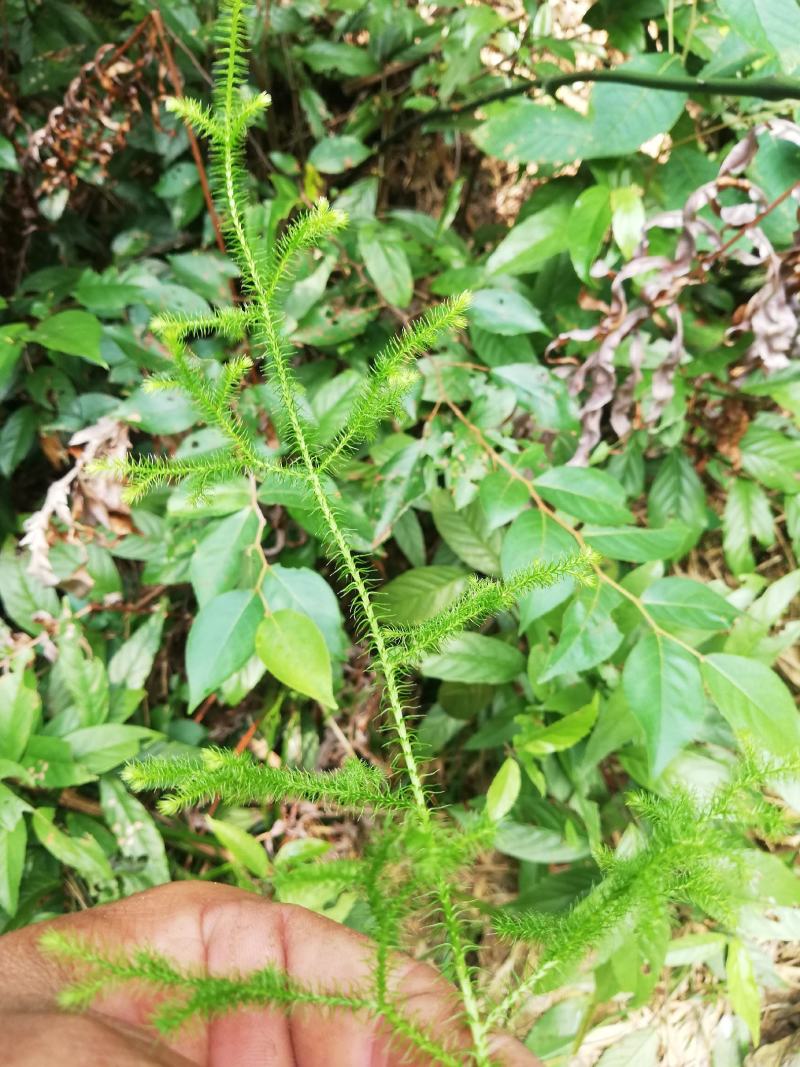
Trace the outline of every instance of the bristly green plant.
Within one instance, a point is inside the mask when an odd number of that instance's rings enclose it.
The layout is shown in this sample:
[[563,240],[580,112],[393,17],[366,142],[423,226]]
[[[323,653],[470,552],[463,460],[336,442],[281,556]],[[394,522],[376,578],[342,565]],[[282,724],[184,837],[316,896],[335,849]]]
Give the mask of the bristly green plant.
[[[220,750],[206,751],[200,760],[151,760],[130,766],[125,778],[134,789],[170,789],[161,810],[169,814],[219,795],[235,804],[266,798],[298,797],[374,814],[372,838],[359,862],[305,867],[298,877],[330,884],[341,877],[362,894],[370,910],[375,947],[372,980],[363,990],[311,990],[273,969],[221,980],[184,972],[143,948],[128,958],[48,934],[45,948],[83,964],[86,974],[64,993],[63,1004],[83,1007],[111,982],[146,981],[165,993],[153,1022],[167,1032],[195,1016],[208,1017],[245,1004],[271,1004],[289,1009],[298,1004],[373,1013],[400,1039],[442,1064],[491,1064],[489,1037],[532,991],[545,989],[626,924],[663,924],[673,903],[692,905],[723,924],[732,923],[742,900],[737,863],[748,863],[748,830],[765,839],[776,832],[775,810],[762,799],[761,788],[779,769],[749,763],[709,798],[638,796],[631,804],[642,824],[614,857],[595,850],[605,876],[571,911],[554,919],[528,913],[498,915],[494,924],[502,936],[536,941],[542,948],[535,972],[514,983],[500,1003],[486,1003],[472,967],[480,913],[460,887],[461,873],[476,854],[490,846],[503,802],[468,812],[458,823],[437,807],[403,700],[403,678],[423,659],[468,627],[510,608],[521,596],[566,577],[591,585],[598,561],[590,554],[578,552],[555,563],[532,563],[503,580],[473,579],[456,602],[414,629],[387,624],[376,606],[367,570],[354,555],[337,507],[335,477],[343,458],[372,437],[380,423],[395,411],[414,379],[412,360],[463,323],[468,297],[456,297],[427,313],[379,353],[340,433],[322,447],[304,416],[302,389],[292,369],[292,351],[282,329],[280,295],[300,251],[317,248],[346,224],[346,218],[323,201],[291,225],[275,248],[266,248],[248,232],[244,146],[247,129],[270,104],[264,93],[246,99],[241,90],[246,73],[243,2],[226,0],[221,25],[214,108],[186,99],[172,99],[170,108],[209,140],[213,152],[216,198],[230,246],[241,270],[246,301],[238,308],[203,317],[160,316],[153,324],[171,356],[171,372],[150,379],[152,388],[181,388],[191,397],[206,423],[221,432],[225,446],[191,460],[152,456],[114,463],[134,499],[165,483],[186,482],[191,495],[201,499],[218,482],[237,475],[292,480],[308,496],[326,534],[328,552],[339,568],[382,685],[397,754],[392,781],[354,761],[326,775],[257,766],[251,759]],[[404,920],[421,912],[434,922],[440,941],[439,961],[458,986],[471,1045],[467,1051],[432,1035],[416,1022],[392,991],[392,955],[402,947]],[[237,414],[238,386],[255,359],[281,399],[280,452],[269,453]],[[190,338],[214,332],[233,343],[249,335],[254,356],[232,356],[214,381],[191,351]],[[271,617],[269,603],[262,597],[265,620]]]

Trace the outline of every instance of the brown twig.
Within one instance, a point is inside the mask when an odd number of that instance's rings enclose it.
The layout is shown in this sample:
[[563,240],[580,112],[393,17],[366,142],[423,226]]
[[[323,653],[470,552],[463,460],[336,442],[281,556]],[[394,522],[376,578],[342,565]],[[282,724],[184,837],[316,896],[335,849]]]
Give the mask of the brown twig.
[[[222,254],[226,253],[226,247],[219,217],[214,204],[200,147],[193,130],[187,124],[186,129],[191,152],[196,166],[205,203],[215,234],[216,243]],[[182,96],[183,84],[181,76],[175,63],[161,14],[158,9],[153,9],[150,15],[157,32],[164,56],[169,78],[176,96]]]

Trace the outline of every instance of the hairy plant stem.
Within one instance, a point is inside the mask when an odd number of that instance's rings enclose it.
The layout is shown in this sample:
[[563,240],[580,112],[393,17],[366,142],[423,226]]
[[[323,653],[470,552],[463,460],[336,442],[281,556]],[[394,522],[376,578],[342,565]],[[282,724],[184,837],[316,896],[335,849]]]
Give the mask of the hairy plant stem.
[[[326,492],[306,438],[296,402],[294,384],[285,357],[278,326],[270,298],[270,288],[249,245],[236,194],[236,164],[230,136],[224,138],[223,160],[227,206],[231,225],[254,295],[270,363],[269,369],[274,372],[295,447],[300,455],[312,493],[328,528],[332,543],[354,587],[384,679],[386,696],[420,822],[425,829],[431,825],[431,814],[404,714],[396,668],[392,660],[364,578],[345,537]],[[466,951],[460,936],[451,889],[444,878],[438,880],[435,889],[443,915],[455,969],[474,1046],[477,1067],[488,1067],[490,1062],[486,1024],[480,1012],[466,959]],[[226,88],[224,126],[229,135],[232,128],[233,104],[233,88],[229,76]],[[232,19],[231,48],[235,48],[235,32]]]

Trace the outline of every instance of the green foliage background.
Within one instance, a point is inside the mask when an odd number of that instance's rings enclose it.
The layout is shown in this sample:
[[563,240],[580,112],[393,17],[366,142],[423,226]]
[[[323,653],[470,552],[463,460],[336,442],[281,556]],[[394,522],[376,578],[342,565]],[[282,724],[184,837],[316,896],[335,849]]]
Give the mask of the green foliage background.
[[[382,621],[412,636],[470,589],[471,574],[508,579],[536,560],[553,563],[588,546],[601,556],[592,588],[567,575],[421,660],[409,701],[427,774],[452,810],[487,809],[515,888],[507,924],[530,903],[562,917],[598,879],[601,845],[632,850],[649,813],[626,789],[667,797],[678,787],[705,798],[726,782],[740,749],[778,758],[798,750],[796,705],[800,521],[800,378],[794,358],[795,190],[800,139],[780,122],[794,116],[800,55],[800,9],[793,0],[593,3],[575,28],[557,3],[442,5],[433,17],[397,0],[296,0],[247,9],[253,49],[247,92],[270,92],[273,108],[249,133],[248,238],[268,255],[296,212],[324,195],[351,223],[317,250],[307,250],[281,299],[307,426],[317,449],[336,448],[375,359],[398,329],[442,299],[473,291],[466,329],[432,336],[414,374],[397,382],[397,409],[369,444],[338,462],[335,488],[351,551],[370,558]],[[303,487],[268,473],[285,449],[284,408],[275,384],[247,365],[237,268],[222,254],[187,131],[165,102],[166,93],[208,99],[215,11],[206,3],[120,4],[113,17],[86,5],[5,3],[0,144],[2,211],[0,598],[0,915],[5,929],[180,877],[230,877],[368,929],[367,904],[355,893],[301,878],[306,866],[352,849],[347,826],[311,809],[312,828],[279,802],[169,818],[130,794],[118,772],[135,755],[195,757],[199,747],[250,745],[260,758],[305,772],[338,766],[349,749],[384,766],[394,760],[345,581],[326,559],[325,533]],[[592,995],[535,1024],[527,1041],[544,1058],[563,1062],[613,997],[644,1004],[663,971],[674,982],[688,963],[707,965],[744,1025],[727,1038],[732,1057],[759,1038],[759,986],[771,981],[764,936],[796,938],[798,893],[791,845],[750,834],[741,910],[696,935],[669,923],[666,901],[647,934],[619,934],[592,962]],[[92,461],[155,455],[183,462],[186,475],[222,445],[221,428],[183,392],[143,386],[172,372],[163,338],[173,316],[222,316],[226,324],[191,345],[218,397],[244,378],[234,422],[259,441],[263,481],[226,468],[215,484],[168,485],[155,469],[130,507]],[[683,88],[600,82],[590,90],[529,90],[570,70],[622,66],[639,79],[690,78]],[[790,810],[800,808],[797,779],[784,777],[770,788]],[[776,91],[735,96],[732,79],[758,79]],[[731,155],[749,134],[754,142],[739,168]],[[696,79],[727,82],[728,92],[708,92]],[[743,230],[760,213],[758,240]]]

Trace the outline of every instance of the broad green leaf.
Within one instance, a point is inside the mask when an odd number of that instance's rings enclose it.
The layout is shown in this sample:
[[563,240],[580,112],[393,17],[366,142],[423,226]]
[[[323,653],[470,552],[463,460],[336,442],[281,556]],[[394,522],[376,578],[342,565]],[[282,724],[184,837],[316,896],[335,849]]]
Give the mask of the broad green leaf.
[[481,481],[479,489],[479,499],[487,518],[490,531],[506,525],[518,516],[530,504],[530,496],[526,485],[502,470],[497,470],[484,477]]
[[519,794],[521,785],[521,777],[519,765],[515,759],[510,757],[505,760],[489,786],[486,797],[487,809],[490,818],[496,821],[502,819],[513,807]]
[[233,588],[238,584],[245,565],[245,550],[253,545],[258,531],[258,519],[252,506],[242,509],[212,524],[207,524],[206,530],[192,556],[190,567],[191,580],[198,602],[201,607],[211,599]]
[[646,1027],[624,1035],[605,1050],[597,1063],[597,1067],[657,1067],[660,1044],[659,1033],[654,1029]]
[[341,660],[346,656],[349,643],[343,627],[342,613],[335,593],[323,576],[307,567],[287,567],[276,563],[268,569],[262,587],[262,592],[272,611],[289,608],[309,616],[321,631],[332,657]]
[[[152,392],[141,386],[118,406],[115,414],[127,422],[148,433],[155,434],[174,434],[181,433],[193,426],[200,418],[200,412],[188,395],[178,390],[170,390],[160,389]],[[174,500],[176,507],[181,500],[180,489],[170,499],[170,503]],[[210,495],[215,496],[216,486],[211,486]],[[184,499],[189,494],[186,490],[183,495]]]
[[26,811],[34,810],[29,804],[5,785],[0,784],[0,829],[13,830]]
[[720,10],[730,22],[731,28],[759,52],[778,57],[784,73],[793,74],[800,66],[800,10],[793,0],[719,0]]
[[351,135],[329,136],[316,144],[309,156],[309,163],[323,174],[340,174],[357,166],[370,156],[370,149],[359,139]]
[[[539,559],[545,564],[574,555],[576,546],[575,539],[547,515],[537,509],[523,512],[510,526],[503,541],[500,556],[503,577],[507,578]],[[535,589],[519,601],[519,630],[525,631],[534,619],[538,619],[567,599],[575,591],[575,579],[563,578],[558,582],[544,589]]]
[[338,76],[356,77],[374,74],[378,69],[376,62],[367,50],[356,45],[319,38],[300,50],[299,54],[306,65],[315,72],[330,72]]
[[610,200],[612,211],[612,231],[615,242],[626,259],[630,260],[641,240],[646,218],[642,191],[636,184],[613,188],[610,193]]
[[446,642],[440,653],[426,657],[419,668],[424,676],[445,680],[476,684],[481,683],[497,685],[509,682],[525,671],[525,659],[517,648],[498,638],[467,632],[456,636]]
[[100,320],[95,316],[85,311],[75,310],[67,310],[56,314],[38,324],[31,334],[31,339],[49,349],[81,358],[101,366],[108,366],[102,356],[100,346],[102,331]]
[[600,255],[611,221],[610,190],[606,185],[597,185],[583,191],[576,200],[570,213],[566,229],[567,245],[572,263],[578,277],[586,284],[591,282],[590,269]]
[[621,596],[604,583],[599,583],[594,589],[581,589],[566,611],[558,644],[552,650],[538,681],[544,682],[563,674],[583,671],[607,660],[619,646],[623,636],[611,617],[611,613],[621,600]]
[[389,625],[412,625],[429,619],[457,599],[466,590],[468,575],[458,567],[435,565],[409,569],[383,586],[375,596],[376,605],[380,614]]
[[695,737],[704,715],[705,700],[698,661],[688,652],[668,638],[653,632],[643,635],[627,657],[623,673],[624,693],[631,711],[644,731],[649,766],[654,778],[658,777],[676,753]]
[[783,755],[788,751],[794,751],[800,743],[800,716],[788,689],[778,676],[763,663],[740,656],[714,652],[706,658],[703,664],[703,677],[714,702],[736,732],[752,739],[755,743],[776,754]]
[[750,543],[754,537],[763,547],[768,547],[775,542],[774,522],[769,501],[763,489],[756,483],[738,477],[729,485],[723,516],[723,546],[727,562],[735,574],[754,571],[755,562]]
[[[647,140],[670,129],[684,110],[685,94],[671,91],[655,92],[649,88],[608,83],[594,85],[587,115],[582,115],[561,104],[539,104],[525,98],[517,98],[488,107],[488,119],[472,133],[473,138],[481,149],[491,155],[517,162],[563,163],[578,159],[599,159],[633,154]],[[682,73],[682,66],[679,57],[660,54],[641,54],[618,69],[656,76]]]
[[20,168],[14,148],[13,144],[6,137],[0,136],[0,170],[18,172]]
[[17,365],[22,355],[29,333],[29,329],[26,323],[7,323],[0,327],[0,399],[5,397],[13,382]]
[[157,733],[145,727],[119,723],[107,723],[81,728],[71,732],[63,739],[68,742],[76,762],[94,774],[101,775],[137,755],[142,740],[158,738]]
[[20,818],[12,830],[0,829],[0,909],[13,917],[16,913],[19,901],[19,891],[24,867],[27,839],[27,831],[24,818]]
[[156,655],[160,647],[165,615],[161,609],[149,616],[114,653],[109,661],[107,670],[109,683],[113,686],[137,690],[143,687],[149,676]]
[[470,321],[476,326],[492,334],[504,336],[514,336],[531,332],[549,333],[537,309],[523,296],[511,289],[480,289],[473,294],[468,314]]
[[141,803],[129,793],[120,780],[115,775],[105,775],[100,781],[100,801],[105,821],[116,837],[121,854],[135,866],[128,865],[119,873],[126,892],[134,892],[167,882],[171,879],[163,838],[151,815]]
[[796,569],[769,584],[761,595],[747,610],[747,616],[768,628],[774,626],[781,618],[795,599],[800,593],[800,569]]
[[40,715],[41,702],[39,695],[34,687],[28,685],[23,661],[18,660],[10,672],[0,676],[0,758],[17,762],[24,753],[29,738],[36,728]]
[[696,543],[703,529],[708,525],[705,490],[691,462],[681,449],[674,448],[660,464],[648,497],[648,521],[651,527],[665,526],[671,522],[683,523],[690,531],[685,547],[687,551]]
[[28,777],[28,773],[21,763],[0,757],[0,780],[7,778],[14,778],[27,785],[33,784]]
[[577,408],[574,398],[570,395],[566,383],[557,377],[551,369],[530,362],[526,363],[515,362],[492,368],[492,377],[513,389],[517,396],[520,407],[531,412],[538,430],[574,431],[578,428]]
[[263,604],[256,594],[248,590],[232,590],[214,598],[200,609],[190,629],[186,649],[186,666],[189,684],[189,712],[226,679],[245,664],[254,652],[255,633],[264,614]]
[[[567,996],[548,1009],[538,1018],[525,1040],[525,1046],[543,1061],[550,1060],[559,1055],[569,1054],[578,1033],[591,1006],[591,1000],[588,994],[579,994],[575,996]],[[554,888],[557,908],[566,908],[571,904],[576,894],[586,888],[585,882],[579,881],[577,887],[572,886],[570,871],[546,877],[546,882]],[[542,898],[542,879],[537,881],[533,905],[539,908]]]
[[255,650],[269,672],[285,686],[317,701],[326,707],[335,708],[336,702],[333,694],[330,655],[323,636],[316,624],[307,615],[288,609],[282,609],[266,615],[262,620],[255,635]]
[[569,247],[569,235],[565,228],[570,210],[570,205],[566,199],[560,199],[514,225],[509,233],[498,245],[487,260],[486,269],[491,274],[503,274],[518,275],[534,272],[548,259]]
[[179,487],[172,492],[167,507],[168,514],[174,518],[195,519],[205,519],[225,516],[252,506],[250,485],[246,478],[237,478],[210,486],[204,499],[199,502],[193,499],[190,490]]
[[761,997],[751,959],[744,944],[735,938],[729,942],[726,960],[726,971],[728,995],[735,1013],[744,1021],[750,1032],[753,1043],[757,1048],[760,1038]]
[[94,780],[95,776],[77,762],[68,743],[62,738],[39,735],[31,735],[20,762],[38,787],[50,789],[62,788]]
[[[516,749],[537,757],[543,756],[573,747],[591,731],[597,719],[599,706],[599,693],[592,701],[577,711],[564,716],[549,725],[532,729],[526,728],[515,738],[514,745]],[[521,723],[521,716],[516,720]]]
[[759,482],[768,488],[792,494],[800,493],[800,439],[756,423],[750,425],[740,444],[742,468]]
[[431,507],[434,523],[439,534],[456,555],[471,567],[493,576],[499,573],[499,558],[500,536],[498,531],[490,532],[487,518],[478,500],[459,510],[455,507],[452,496],[447,490],[437,489],[431,495]]
[[51,675],[48,693],[48,703],[51,711],[56,713],[59,725],[57,729],[51,724],[49,731],[60,734],[77,727],[91,727],[105,722],[109,712],[109,686],[106,668],[99,656],[86,654],[80,634],[74,626],[67,629],[58,641],[58,658]]
[[117,315],[131,305],[141,301],[143,292],[140,286],[120,281],[118,273],[113,268],[100,274],[88,268],[81,275],[77,284],[71,291],[76,300],[95,314],[102,315]]
[[358,247],[368,274],[378,290],[389,305],[403,308],[407,307],[413,294],[413,277],[406,252],[401,243],[385,226],[370,223],[360,228],[358,235]]
[[657,623],[668,629],[693,628],[703,630],[724,630],[729,628],[740,613],[720,595],[704,583],[681,577],[666,577],[656,581],[642,593],[642,600]]
[[264,847],[251,835],[240,827],[206,815],[206,821],[212,832],[222,846],[230,852],[235,862],[241,865],[260,878],[266,878],[269,870],[269,861]]
[[17,553],[15,540],[9,536],[0,552],[0,597],[6,614],[17,626],[31,634],[37,634],[43,629],[42,624],[34,618],[41,611],[54,618],[58,613],[59,603],[55,592],[52,588],[46,587],[28,573],[29,555]]
[[522,823],[506,818],[499,823],[495,837],[495,847],[503,854],[525,861],[538,864],[570,863],[588,856],[591,850],[588,841],[576,839],[574,833],[571,840],[557,830]]
[[625,490],[611,475],[594,468],[561,466],[552,468],[534,480],[536,488],[545,500],[553,506],[587,522],[618,524],[632,522],[634,517],[625,504]]
[[668,560],[677,554],[685,543],[688,532],[686,526],[675,523],[665,527],[656,529],[627,526],[614,527],[594,526],[585,526],[582,532],[588,544],[603,555],[613,559],[642,563],[654,560]]
[[335,346],[361,335],[378,313],[379,306],[376,302],[366,307],[350,307],[340,304],[333,306],[327,302],[320,302],[314,306],[304,318],[292,335],[293,340],[308,344],[322,346]]
[[14,411],[5,421],[0,432],[0,473],[7,478],[13,473],[28,453],[35,439],[38,420],[34,409],[29,406],[23,406]]
[[63,832],[54,825],[54,808],[42,808],[35,809],[32,816],[32,823],[35,834],[41,845],[62,863],[76,870],[94,887],[113,882],[113,873],[108,860],[99,843],[88,833],[78,837],[73,837]]
[[317,445],[327,444],[344,427],[356,396],[364,382],[364,376],[353,370],[347,370],[321,385],[313,394],[310,405],[316,420],[314,438]]
[[231,259],[217,251],[202,251],[194,250],[190,252],[167,256],[173,273],[177,280],[212,303],[225,303],[230,300],[231,289],[230,285],[231,279],[239,276],[239,269]]

